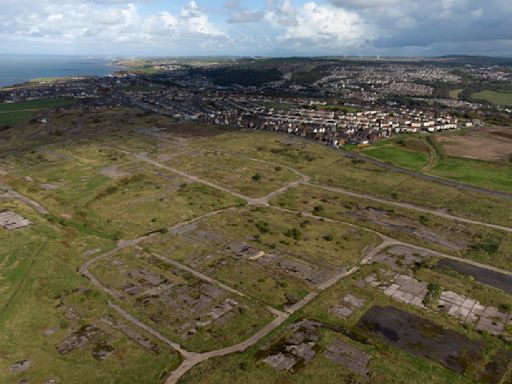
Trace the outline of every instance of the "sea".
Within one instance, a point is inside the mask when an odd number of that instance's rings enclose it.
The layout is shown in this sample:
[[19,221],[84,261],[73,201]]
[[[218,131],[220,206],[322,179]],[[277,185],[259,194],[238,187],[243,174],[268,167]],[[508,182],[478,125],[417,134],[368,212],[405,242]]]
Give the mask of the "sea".
[[0,87],[22,83],[37,78],[47,78],[81,76],[105,76],[121,69],[112,65],[112,60],[105,58],[70,56],[48,56],[16,55],[0,55]]

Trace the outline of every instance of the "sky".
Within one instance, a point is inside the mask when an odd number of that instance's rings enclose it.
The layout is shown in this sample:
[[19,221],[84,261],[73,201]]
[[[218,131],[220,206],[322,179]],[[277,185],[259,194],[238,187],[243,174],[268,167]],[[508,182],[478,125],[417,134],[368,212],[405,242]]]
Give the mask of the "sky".
[[133,56],[277,56],[358,55],[429,56],[453,54],[512,56],[512,0],[127,0],[0,0],[0,54],[39,54]]

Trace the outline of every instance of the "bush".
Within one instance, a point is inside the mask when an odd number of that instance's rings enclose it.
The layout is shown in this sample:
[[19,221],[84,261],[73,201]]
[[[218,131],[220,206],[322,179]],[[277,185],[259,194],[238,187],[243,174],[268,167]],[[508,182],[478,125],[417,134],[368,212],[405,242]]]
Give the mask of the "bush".
[[421,224],[427,226],[429,222],[429,218],[427,216],[421,215],[419,218],[419,220]]
[[256,174],[252,176],[252,180],[255,181],[260,181],[262,178],[262,176],[258,174]]
[[326,241],[333,241],[334,238],[332,234],[327,234],[323,236],[323,239]]
[[266,222],[261,221],[255,224],[255,225],[262,234],[270,232],[269,224]]
[[439,298],[442,290],[440,285],[436,283],[429,283],[427,287],[427,293],[424,299],[423,300],[423,304],[427,306],[433,304],[435,304]]
[[471,245],[470,249],[475,252],[484,252],[490,255],[494,254],[498,251],[501,244],[501,241],[497,239],[493,238],[485,238],[483,239],[479,239],[479,242],[472,245]]
[[285,236],[292,238],[297,241],[301,240],[302,238],[302,233],[299,229],[295,228],[292,228],[284,233]]

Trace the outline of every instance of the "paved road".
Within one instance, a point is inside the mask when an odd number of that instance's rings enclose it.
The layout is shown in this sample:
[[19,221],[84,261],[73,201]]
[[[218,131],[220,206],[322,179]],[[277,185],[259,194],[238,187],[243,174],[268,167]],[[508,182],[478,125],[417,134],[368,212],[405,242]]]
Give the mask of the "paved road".
[[241,343],[224,349],[209,352],[201,354],[185,359],[179,367],[170,374],[166,381],[166,384],[176,384],[180,378],[192,368],[200,363],[215,357],[220,357],[239,352],[243,352],[283,324],[288,318],[289,314],[282,314],[274,319],[274,320],[256,333],[248,339]]
[[340,153],[347,157],[371,163],[393,171],[440,184],[474,192],[485,194],[489,196],[498,197],[509,199],[512,199],[512,193],[499,191],[494,191],[484,188],[447,179],[432,175],[414,171],[396,166],[358,153],[344,151],[340,151]]

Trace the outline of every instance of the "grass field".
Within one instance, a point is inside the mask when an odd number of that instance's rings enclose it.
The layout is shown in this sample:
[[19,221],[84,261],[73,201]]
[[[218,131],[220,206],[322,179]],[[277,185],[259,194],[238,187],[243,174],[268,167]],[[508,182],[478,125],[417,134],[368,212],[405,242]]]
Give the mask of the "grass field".
[[42,100],[23,102],[19,102],[8,104],[0,104],[0,125],[16,125],[25,122],[29,120],[38,113],[42,111],[42,110],[65,106],[74,103],[74,98],[63,98],[57,98]]
[[263,106],[267,108],[272,108],[276,110],[290,110],[295,109],[299,107],[297,104],[281,103],[277,102],[263,102],[262,105]]
[[[109,312],[104,304],[106,297],[91,288],[87,281],[76,273],[76,267],[85,260],[79,255],[90,249],[109,250],[113,245],[110,241],[87,234],[71,227],[63,227],[44,220],[28,207],[14,201],[0,200],[0,210],[7,209],[16,211],[32,221],[33,225],[25,229],[9,232],[0,227],[0,258],[1,270],[0,289],[1,293],[0,308],[0,339],[1,351],[0,368],[2,383],[13,384],[23,379],[33,382],[44,382],[52,379],[58,382],[95,382],[105,384],[112,382],[112,377],[117,377],[116,382],[130,384],[158,380],[162,370],[179,363],[178,355],[162,346],[159,355],[144,349],[123,334],[105,325],[100,318]],[[98,361],[92,355],[95,345],[91,343],[63,355],[55,349],[64,339],[84,325],[93,325],[103,330],[113,349],[113,356],[103,361]],[[10,366],[16,362],[24,359],[32,361],[30,369],[20,373],[12,372]],[[45,336],[44,332],[50,328],[52,332]]]
[[343,187],[352,190],[395,200],[408,202],[437,209],[446,209],[450,212],[461,216],[500,224],[509,225],[512,219],[512,202],[508,199],[488,196],[430,182],[417,178],[397,173],[366,162],[354,162],[336,151],[316,143],[289,136],[255,131],[244,130],[225,134],[206,139],[198,137],[190,147],[204,150],[226,152],[236,156],[256,158],[291,167],[313,178],[313,182],[326,185]]
[[487,90],[472,94],[471,97],[476,100],[483,100],[489,102],[493,104],[505,106],[512,106],[512,92],[499,92]]
[[[371,233],[340,224],[330,223],[312,219],[307,220],[294,214],[281,212],[273,209],[245,208],[236,211],[230,210],[201,221],[198,225],[180,237],[167,235],[149,245],[148,249],[163,253],[220,280],[226,284],[275,307],[282,307],[292,299],[298,300],[314,289],[314,284],[305,277],[309,270],[316,270],[320,273],[327,271],[334,271],[357,264],[361,259],[365,250],[380,243],[380,239]],[[253,260],[235,257],[225,250],[228,246],[242,242],[265,254],[261,259],[262,263]],[[265,262],[265,255],[278,255],[284,257],[285,263],[302,266],[306,270],[304,274],[291,272],[277,263]],[[193,247],[185,245],[187,241],[195,243]]]
[[463,90],[465,89],[459,88],[455,89],[451,89],[448,93],[449,96],[453,99],[458,99]]
[[465,183],[481,186],[493,190],[512,192],[512,165],[495,163],[483,161],[450,157],[445,157],[436,164],[430,171],[430,173],[455,180]]
[[420,170],[427,162],[429,157],[427,153],[416,152],[395,147],[381,146],[379,147],[371,147],[363,151],[364,154],[374,158],[406,168],[414,170]]
[[53,98],[33,101],[10,103],[12,104],[0,104],[0,112],[8,112],[26,110],[30,110],[49,109],[58,107],[68,105],[74,102],[74,98],[62,97],[57,98]]
[[[383,240],[371,230],[421,246],[503,268],[511,269],[512,236],[502,231],[456,222],[425,213],[303,185],[275,194],[270,206],[249,205],[231,194],[144,161],[136,153],[248,196],[261,197],[301,178],[288,167],[312,178],[312,182],[425,206],[488,222],[509,225],[512,219],[512,201],[448,187],[391,171],[364,161],[355,161],[332,149],[299,138],[265,132],[204,127],[198,123],[180,124],[170,119],[129,109],[94,112],[51,111],[50,120],[62,135],[52,135],[34,123],[9,131],[11,142],[0,142],[1,183],[43,205],[51,213],[43,215],[18,200],[0,198],[0,210],[11,210],[29,219],[33,225],[16,231],[0,230],[0,381],[14,384],[26,379],[30,383],[44,383],[52,378],[58,383],[162,383],[181,361],[180,355],[107,305],[112,301],[144,323],[193,352],[229,346],[249,338],[274,318],[267,306],[289,311],[311,292],[323,292],[249,350],[209,361],[195,367],[179,383],[341,383],[405,383],[468,384],[478,381],[474,373],[483,368],[483,361],[474,362],[465,375],[458,375],[427,358],[421,358],[380,342],[354,338],[351,332],[365,310],[374,305],[394,305],[483,343],[486,349],[485,359],[499,348],[508,348],[504,341],[485,332],[480,333],[446,314],[418,309],[392,299],[361,282],[367,274],[387,269],[388,264],[368,265],[323,291],[323,285],[359,263],[364,255]],[[261,348],[270,343],[278,348],[281,338],[290,334],[289,325],[304,318],[322,322],[312,360],[294,372],[274,370],[262,360]],[[418,261],[407,274],[504,309],[511,307],[512,297],[468,278]],[[472,168],[479,180],[490,180],[501,188],[510,188],[508,171],[485,162],[464,162],[447,156],[447,168],[433,168],[432,172],[445,172],[444,177],[461,177],[468,181]],[[338,338],[365,352],[370,358],[371,378],[359,376],[327,357],[324,351]],[[411,152],[428,159],[430,149],[417,135],[403,136],[371,147],[378,151],[395,150],[398,160],[418,169],[420,158],[411,159]],[[366,301],[347,321],[334,316],[331,309],[349,292]],[[88,271],[123,298],[110,294],[79,273],[86,262],[95,258]],[[97,333],[83,345],[64,348],[91,327]],[[26,358],[32,365],[24,372],[12,372],[11,365]],[[131,239],[153,231],[153,235],[131,247],[118,239]],[[105,318],[124,324],[125,332],[107,322]],[[243,295],[221,288],[222,283]],[[103,361],[98,352],[108,352]],[[122,252],[106,253],[118,247]]]
[[[420,213],[407,209],[363,199],[346,196],[339,193],[327,191],[315,187],[301,186],[284,193],[272,200],[271,204],[295,211],[302,211],[312,213],[319,217],[324,217],[355,224],[378,231],[393,238],[432,249],[436,249],[442,252],[507,269],[512,269],[512,261],[509,257],[512,245],[512,235],[501,231],[490,229],[484,229],[478,226],[456,222],[425,213]],[[487,243],[496,245],[496,247],[487,247]]]
[[262,197],[271,192],[284,186],[288,183],[298,180],[298,176],[286,169],[271,163],[267,163],[240,156],[234,156],[228,153],[210,152],[199,152],[191,154],[191,153],[173,158],[167,162],[168,165],[201,177],[212,182],[224,187],[230,188],[246,196],[253,197]]

